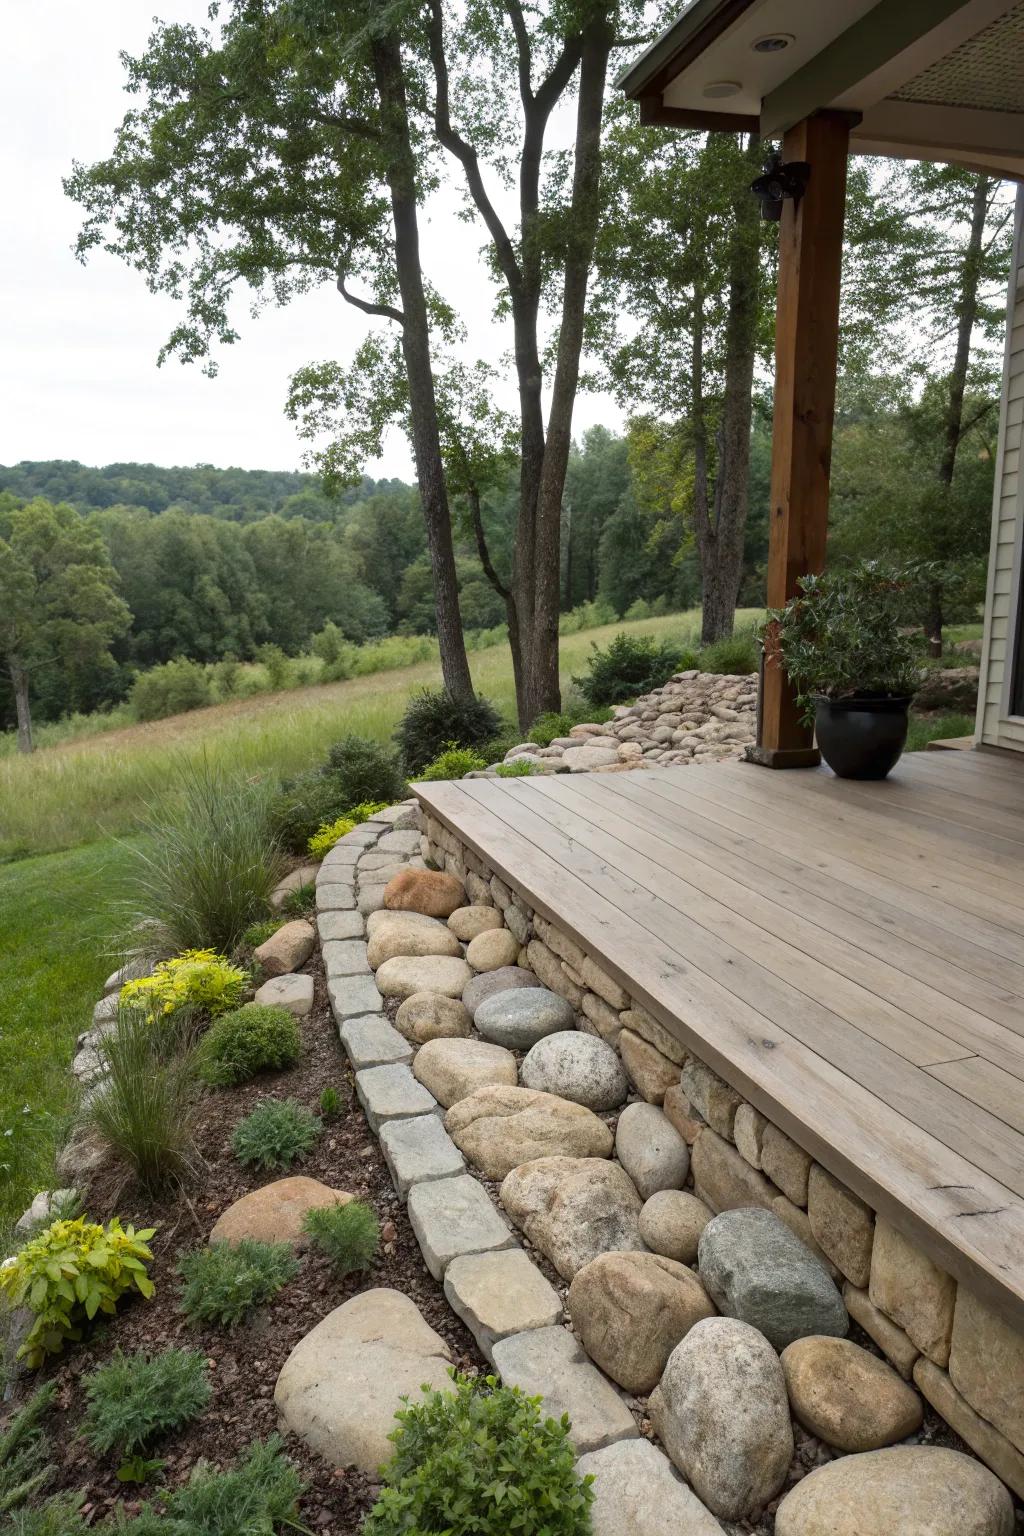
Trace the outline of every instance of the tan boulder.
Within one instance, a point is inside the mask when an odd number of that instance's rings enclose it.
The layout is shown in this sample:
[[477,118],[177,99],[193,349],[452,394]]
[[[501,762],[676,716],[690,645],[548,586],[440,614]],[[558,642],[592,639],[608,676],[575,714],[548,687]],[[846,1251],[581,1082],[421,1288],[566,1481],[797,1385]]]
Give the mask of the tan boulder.
[[490,972],[516,963],[520,946],[514,935],[506,928],[487,930],[479,934],[469,943],[466,953],[466,959],[476,972]]
[[949,1359],[956,1289],[956,1282],[885,1219],[876,1220],[868,1291],[871,1302],[903,1329],[917,1348],[940,1366],[945,1367]]
[[918,1394],[886,1363],[849,1340],[827,1336],[808,1336],[788,1345],[781,1356],[788,1394],[795,1416],[806,1429],[837,1449],[848,1452],[876,1450],[906,1438],[920,1427],[924,1411]]
[[465,892],[462,882],[451,874],[429,870],[406,869],[398,873],[388,882],[384,892],[384,905],[386,909],[411,911],[437,918],[447,918],[465,902]]
[[637,1225],[642,1202],[621,1165],[600,1159],[551,1156],[534,1160],[512,1170],[502,1182],[500,1196],[506,1212],[565,1279],[571,1281],[583,1266],[603,1252],[644,1250]]
[[383,920],[375,924],[367,946],[367,960],[373,971],[391,958],[436,956],[461,958],[462,952],[458,939],[445,924],[436,919],[426,918],[419,914],[389,911],[385,909],[376,915]]
[[349,1203],[354,1197],[349,1193],[332,1188],[311,1177],[291,1176],[251,1191],[237,1200],[221,1214],[210,1233],[209,1243],[237,1243],[245,1239],[267,1242],[289,1242],[300,1246],[304,1242],[303,1219],[307,1210]]
[[316,936],[312,925],[307,921],[299,919],[285,924],[254,950],[253,954],[265,977],[274,977],[296,971],[308,960],[314,948]]
[[383,962],[376,971],[375,978],[377,989],[385,997],[409,998],[420,991],[436,992],[454,998],[459,998],[473,973],[463,959],[444,955],[404,956],[394,957]]
[[646,1040],[629,1029],[623,1028],[618,1038],[617,1045],[627,1072],[638,1091],[648,1103],[661,1105],[667,1091],[679,1083],[679,1068]]
[[642,1239],[651,1251],[683,1264],[696,1263],[701,1233],[713,1217],[712,1211],[699,1199],[689,1192],[673,1189],[664,1189],[653,1194],[644,1204],[639,1219],[639,1228]]
[[953,1450],[933,1446],[898,1447],[839,1458],[811,1473],[786,1495],[775,1513],[775,1536],[1013,1536],[1014,1518],[1011,1496],[994,1475],[972,1458]]
[[536,1159],[556,1155],[578,1158],[607,1158],[611,1155],[613,1140],[610,1130],[598,1116],[583,1106],[541,1091],[521,1087],[500,1085],[480,1088],[454,1105],[445,1117],[446,1130],[471,1163],[490,1178],[503,1179],[512,1169]]
[[596,1364],[629,1393],[647,1394],[657,1385],[672,1350],[696,1322],[715,1314],[715,1308],[699,1280],[688,1267],[657,1254],[638,1252],[608,1252],[597,1257],[578,1272],[569,1287],[567,1305],[577,1335]]
[[514,1054],[504,1048],[480,1040],[437,1038],[423,1045],[414,1057],[413,1074],[444,1107],[448,1108],[483,1087],[495,1084],[514,1085],[518,1076]]
[[395,1020],[396,1027],[410,1042],[420,1045],[437,1038],[464,1038],[470,1036],[472,1025],[470,1014],[461,1001],[435,992],[415,992],[399,1005]]
[[448,918],[448,926],[459,940],[467,944],[483,933],[492,930],[500,930],[504,926],[501,912],[495,906],[474,905],[457,908]]

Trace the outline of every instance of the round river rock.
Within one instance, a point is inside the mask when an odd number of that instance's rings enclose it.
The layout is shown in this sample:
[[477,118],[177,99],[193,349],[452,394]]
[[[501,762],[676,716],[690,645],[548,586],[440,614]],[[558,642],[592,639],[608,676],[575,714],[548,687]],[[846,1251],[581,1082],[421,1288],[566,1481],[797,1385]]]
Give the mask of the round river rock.
[[486,930],[471,941],[467,947],[466,958],[475,971],[483,973],[495,971],[514,964],[519,954],[519,943],[508,929],[502,928]]
[[491,1086],[480,1088],[454,1105],[445,1117],[445,1128],[469,1161],[489,1178],[501,1179],[522,1164],[555,1154],[575,1158],[609,1158],[612,1150],[612,1134],[602,1120],[583,1106],[539,1091],[513,1086]]
[[789,1396],[795,1415],[804,1427],[828,1444],[847,1452],[865,1452],[894,1444],[916,1431],[922,1423],[923,1413],[920,1396],[886,1363],[849,1340],[826,1336],[810,1336],[795,1341],[784,1350],[781,1357]]
[[473,975],[464,959],[438,955],[424,956],[396,956],[385,961],[378,969],[375,976],[376,985],[383,997],[393,996],[404,999],[422,991],[435,992],[458,999]]
[[691,1193],[675,1189],[665,1189],[657,1192],[647,1199],[640,1214],[639,1223],[640,1234],[647,1247],[654,1252],[688,1265],[696,1262],[701,1234],[713,1217],[713,1212],[697,1197]]
[[596,1111],[610,1111],[623,1103],[629,1091],[629,1084],[618,1056],[612,1047],[596,1037],[572,1030],[548,1035],[531,1048],[522,1064],[521,1077],[524,1085],[561,1096]]
[[413,1074],[434,1096],[443,1107],[448,1108],[483,1087],[495,1084],[515,1085],[517,1076],[516,1061],[511,1052],[489,1043],[471,1039],[447,1039],[439,1038],[425,1044],[418,1050],[413,1063]]
[[396,874],[386,885],[383,898],[385,909],[411,911],[437,918],[447,918],[465,902],[464,885],[454,875],[432,870],[405,869]]
[[619,1117],[615,1140],[616,1154],[633,1181],[642,1199],[646,1200],[658,1191],[683,1189],[689,1170],[690,1158],[688,1145],[659,1107],[653,1104],[637,1102],[626,1106]]
[[541,987],[541,983],[538,977],[531,971],[519,966],[507,966],[475,976],[466,986],[463,995],[463,1001],[474,1020],[476,1011],[482,1003],[492,996],[513,989]]
[[448,917],[448,925],[457,938],[465,943],[469,943],[480,934],[486,931],[500,929],[504,926],[501,912],[493,906],[472,905],[459,908]]
[[638,1252],[609,1252],[596,1258],[577,1273],[568,1290],[567,1306],[576,1332],[592,1360],[627,1392],[646,1395],[658,1384],[672,1350],[697,1322],[714,1315],[715,1308],[694,1273],[685,1266],[655,1254]]
[[416,992],[402,1002],[397,1010],[395,1025],[405,1038],[418,1045],[437,1038],[464,1038],[470,1036],[472,1023],[469,1013],[462,1001],[434,992]]
[[783,1500],[776,1511],[775,1536],[1013,1536],[1014,1516],[1010,1494],[994,1475],[979,1462],[959,1452],[939,1447],[917,1446],[879,1450],[837,1459],[806,1476]]
[[540,1040],[555,1032],[573,1030],[576,1016],[568,1001],[542,986],[504,991],[486,999],[476,1010],[474,1021],[477,1030],[486,1039],[510,1049],[528,1051]]

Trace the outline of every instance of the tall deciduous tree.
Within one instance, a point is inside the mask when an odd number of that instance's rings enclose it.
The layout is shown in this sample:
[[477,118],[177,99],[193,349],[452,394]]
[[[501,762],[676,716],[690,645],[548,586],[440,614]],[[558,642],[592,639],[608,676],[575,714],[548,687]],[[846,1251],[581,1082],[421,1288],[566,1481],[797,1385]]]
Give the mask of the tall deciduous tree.
[[614,387],[628,409],[639,402],[675,443],[701,575],[703,640],[708,643],[731,633],[741,579],[748,500],[753,378],[756,359],[770,345],[770,282],[765,271],[771,246],[770,226],[762,225],[749,187],[764,153],[756,137],[645,129],[623,114],[611,134],[607,151],[606,215],[598,242],[606,359]]
[[33,678],[43,668],[75,673],[106,656],[113,640],[130,626],[131,614],[114,589],[115,575],[99,530],[86,522],[73,508],[36,499],[24,504],[6,493],[0,495],[0,653],[10,678],[16,702],[19,750],[27,753],[33,750],[30,692]]
[[77,249],[82,257],[99,244],[140,269],[153,290],[187,300],[187,317],[174,330],[162,354],[211,361],[212,346],[237,340],[228,309],[239,284],[278,304],[318,283],[335,284],[343,299],[367,315],[385,318],[398,327],[407,379],[410,427],[431,561],[443,675],[451,693],[473,693],[461,625],[451,526],[440,444],[431,360],[431,302],[420,263],[418,213],[423,174],[411,119],[405,41],[417,32],[417,4],[403,0],[383,8],[364,0],[231,0],[220,36],[186,25],[158,24],[143,57],[126,60],[130,88],[143,102],[123,119],[111,157],[90,167],[77,165],[64,186],[87,210]]

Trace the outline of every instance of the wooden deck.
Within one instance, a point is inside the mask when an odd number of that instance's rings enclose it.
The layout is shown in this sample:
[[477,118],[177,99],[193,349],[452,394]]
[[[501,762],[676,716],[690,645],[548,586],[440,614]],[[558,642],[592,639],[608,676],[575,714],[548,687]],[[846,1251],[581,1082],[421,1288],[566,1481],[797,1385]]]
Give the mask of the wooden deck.
[[621,773],[417,785],[420,800],[536,909],[567,931],[679,1038],[876,1209],[890,1217],[945,1268],[997,1304],[1020,1327],[1024,1321],[1024,763],[976,752],[907,755],[884,784],[841,782],[825,769],[773,773],[741,763]]

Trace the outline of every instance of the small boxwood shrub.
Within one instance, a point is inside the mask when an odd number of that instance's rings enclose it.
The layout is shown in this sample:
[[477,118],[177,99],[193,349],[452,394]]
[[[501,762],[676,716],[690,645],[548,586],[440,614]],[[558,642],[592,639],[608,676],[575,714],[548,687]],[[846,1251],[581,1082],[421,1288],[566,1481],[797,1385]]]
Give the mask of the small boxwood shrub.
[[470,748],[482,746],[498,735],[502,727],[501,717],[493,705],[483,697],[457,698],[445,690],[424,689],[413,695],[395,732],[395,737],[408,773],[417,773],[452,747]]
[[115,1449],[123,1458],[142,1451],[160,1436],[199,1416],[212,1397],[203,1354],[196,1351],[170,1348],[149,1356],[142,1352],[127,1355],[117,1348],[107,1363],[89,1373],[82,1381],[88,1404],[79,1430],[93,1451],[102,1456]]
[[140,1004],[150,1015],[170,1015],[183,1008],[196,1008],[214,1016],[237,1007],[242,1001],[249,982],[246,972],[212,950],[189,950],[157,965],[152,975],[126,983],[120,994],[121,1004]]
[[499,1386],[495,1377],[471,1379],[453,1373],[452,1391],[425,1390],[423,1398],[397,1411],[398,1426],[390,1437],[396,1450],[382,1472],[384,1487],[363,1527],[364,1536],[409,1536],[415,1532],[443,1532],[449,1536],[590,1536],[591,1478],[580,1479],[575,1470],[575,1453],[568,1437],[569,1417],[542,1419],[539,1398],[527,1398],[516,1389]]
[[61,1352],[66,1340],[80,1340],[84,1323],[93,1321],[99,1312],[112,1316],[122,1295],[133,1290],[149,1299],[155,1291],[146,1271],[153,1254],[148,1245],[155,1229],[136,1230],[114,1218],[105,1226],[82,1219],[55,1222],[17,1251],[9,1262],[0,1267],[0,1292],[12,1307],[25,1306],[34,1316],[34,1322],[17,1354],[32,1368],[40,1366],[47,1355]]
[[296,1159],[305,1155],[315,1143],[322,1129],[322,1122],[296,1100],[265,1100],[236,1126],[232,1139],[233,1151],[241,1163],[267,1169],[277,1169],[290,1166]]
[[180,1298],[182,1310],[191,1321],[198,1324],[212,1323],[230,1329],[238,1325],[258,1306],[271,1300],[298,1272],[298,1262],[289,1243],[267,1243],[252,1239],[244,1239],[236,1244],[216,1243],[183,1256],[177,1267],[183,1283]]
[[681,647],[646,636],[632,636],[623,632],[615,636],[604,649],[592,643],[587,672],[573,679],[590,704],[611,705],[647,692],[662,685],[680,668],[685,655]]
[[249,1080],[262,1071],[279,1070],[292,1065],[298,1060],[301,1052],[301,1036],[296,1018],[284,1007],[252,1004],[218,1017],[202,1039],[198,1052],[198,1071],[203,1080],[215,1086],[232,1086]]
[[468,773],[483,770],[488,762],[473,749],[460,747],[451,741],[438,756],[421,770],[418,776],[421,780],[428,781],[451,780],[463,777]]
[[371,1208],[357,1200],[344,1204],[311,1208],[304,1214],[303,1227],[317,1248],[326,1254],[341,1275],[367,1268],[375,1257],[379,1242],[379,1225],[375,1214]]

